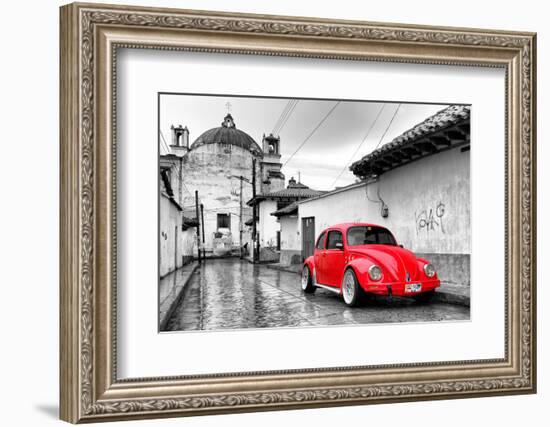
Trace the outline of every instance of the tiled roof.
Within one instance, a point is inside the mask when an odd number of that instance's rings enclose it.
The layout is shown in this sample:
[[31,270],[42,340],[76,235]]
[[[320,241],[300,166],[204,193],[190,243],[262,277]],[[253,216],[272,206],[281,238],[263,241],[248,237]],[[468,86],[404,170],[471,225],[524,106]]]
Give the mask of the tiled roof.
[[452,105],[440,111],[372,152],[352,164],[349,168],[354,174],[363,178],[372,175],[378,175],[394,168],[434,153],[469,143],[470,139],[470,106],[460,105]]
[[287,199],[296,200],[300,200],[309,198],[317,196],[324,193],[323,192],[315,190],[308,188],[286,188],[274,192],[263,194],[257,194],[254,198],[249,200],[247,203],[248,206],[252,206],[264,200],[283,200]]
[[199,221],[195,218],[186,217],[185,214],[182,218],[182,225],[184,229],[186,229],[192,227],[198,227],[199,225]]
[[271,215],[278,217],[289,215],[291,215],[295,213],[297,213],[298,207],[297,203],[295,202],[294,202],[276,211],[271,213]]
[[265,194],[261,194],[257,196],[267,199],[288,198],[307,198],[315,196],[321,194],[321,192],[313,189],[300,187],[294,188],[287,188],[277,191]]

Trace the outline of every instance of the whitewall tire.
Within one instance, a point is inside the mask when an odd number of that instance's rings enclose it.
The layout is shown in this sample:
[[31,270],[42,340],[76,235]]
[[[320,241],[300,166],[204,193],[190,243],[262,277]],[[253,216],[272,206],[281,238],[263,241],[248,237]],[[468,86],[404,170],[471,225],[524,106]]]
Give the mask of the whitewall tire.
[[342,296],[344,301],[347,306],[351,307],[356,306],[359,302],[361,294],[361,290],[358,281],[354,272],[351,268],[348,268],[344,274],[342,285]]
[[310,270],[308,266],[307,265],[303,267],[301,281],[301,285],[303,292],[307,293],[311,293],[315,292],[316,288],[313,283],[313,277]]

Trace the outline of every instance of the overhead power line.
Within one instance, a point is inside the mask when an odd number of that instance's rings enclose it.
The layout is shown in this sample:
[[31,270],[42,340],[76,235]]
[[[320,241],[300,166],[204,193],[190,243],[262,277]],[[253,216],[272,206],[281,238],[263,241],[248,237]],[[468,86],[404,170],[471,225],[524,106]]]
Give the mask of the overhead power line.
[[286,161],[283,165],[283,167],[286,166],[295,155],[307,142],[313,135],[321,126],[332,113],[341,102],[342,101],[337,101],[335,104],[322,119],[308,135],[305,139],[292,154]]
[[381,114],[384,109],[386,104],[383,104],[377,114],[375,119],[372,123],[365,135],[344,167],[340,172],[333,182],[329,188],[333,187],[341,176],[345,171],[351,164],[354,158],[359,151],[362,146],[367,139],[378,120]]
[[159,134],[161,137],[161,143],[164,143],[164,147],[167,151],[167,153],[170,153],[170,149],[161,130],[159,128]]
[[402,104],[400,103],[394,113],[389,123],[381,137],[378,143],[373,151],[377,149],[381,143],[386,134],[394,120]]
[[284,116],[286,115],[288,110],[289,110],[293,100],[291,99],[287,101],[287,102],[276,122],[272,130],[272,132],[274,135],[277,128],[278,128],[282,121]]
[[291,116],[294,110],[299,102],[299,100],[292,100],[292,104],[284,118],[276,129],[273,130],[273,135],[279,135]]

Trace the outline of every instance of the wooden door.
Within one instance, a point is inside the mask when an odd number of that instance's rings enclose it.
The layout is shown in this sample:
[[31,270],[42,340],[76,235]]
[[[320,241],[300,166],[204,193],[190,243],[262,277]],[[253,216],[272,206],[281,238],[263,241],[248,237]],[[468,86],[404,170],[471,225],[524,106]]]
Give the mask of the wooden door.
[[315,217],[307,217],[302,219],[302,261],[314,254],[315,238]]

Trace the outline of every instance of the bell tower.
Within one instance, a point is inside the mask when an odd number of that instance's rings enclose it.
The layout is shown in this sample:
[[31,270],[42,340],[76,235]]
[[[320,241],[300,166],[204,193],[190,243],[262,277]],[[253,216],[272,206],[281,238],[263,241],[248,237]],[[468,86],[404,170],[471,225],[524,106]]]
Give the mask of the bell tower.
[[281,170],[282,166],[281,162],[280,147],[280,137],[275,137],[272,133],[266,136],[264,133],[262,142],[263,156],[261,163],[262,185],[261,193],[265,194],[283,189],[285,181],[285,177]]
[[181,124],[175,128],[173,125],[171,126],[172,138],[172,142],[170,146],[171,150],[173,154],[179,157],[183,157],[189,150],[189,131],[186,125],[184,128]]

